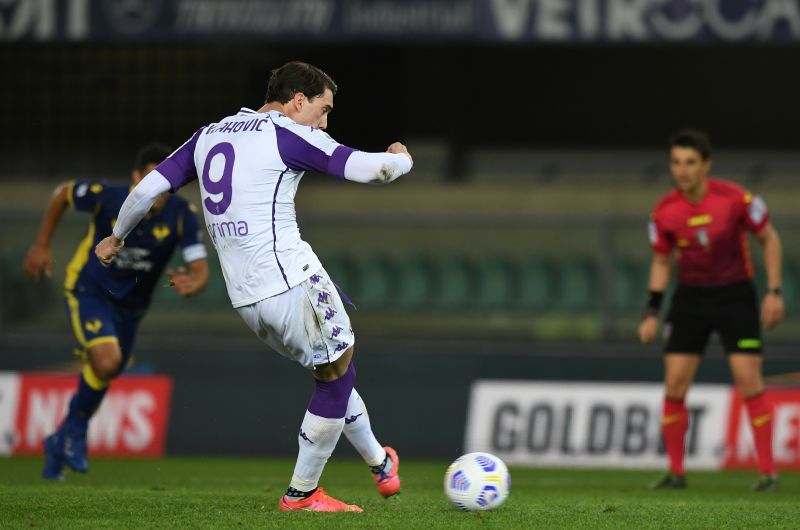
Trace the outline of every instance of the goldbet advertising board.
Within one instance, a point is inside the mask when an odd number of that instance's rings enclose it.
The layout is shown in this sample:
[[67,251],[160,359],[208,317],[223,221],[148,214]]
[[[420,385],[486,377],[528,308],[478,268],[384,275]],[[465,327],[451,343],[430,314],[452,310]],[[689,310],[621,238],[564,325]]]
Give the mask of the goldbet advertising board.
[[[660,468],[667,466],[661,438],[661,417],[663,385],[654,383],[606,383],[479,380],[472,385],[465,439],[465,451],[486,451],[496,454],[510,464],[544,466]],[[686,401],[691,423],[686,436],[686,467],[695,469],[742,468],[755,467],[755,455],[749,419],[741,399],[730,386],[698,384],[691,388]],[[769,389],[774,406],[774,457],[779,468],[800,469],[800,388]]]

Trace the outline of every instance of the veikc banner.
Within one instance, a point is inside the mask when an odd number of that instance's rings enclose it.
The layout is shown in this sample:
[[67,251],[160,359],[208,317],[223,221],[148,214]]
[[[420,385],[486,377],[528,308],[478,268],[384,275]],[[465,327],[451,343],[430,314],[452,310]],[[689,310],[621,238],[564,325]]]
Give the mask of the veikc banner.
[[[664,385],[651,383],[606,383],[479,380],[472,386],[466,431],[465,451],[486,451],[496,454],[510,464],[536,466],[663,468],[667,463],[661,442],[661,414]],[[686,437],[686,466],[694,469],[752,468],[757,465],[747,412],[736,392],[728,385],[692,385],[687,400],[691,424]],[[780,469],[800,469],[800,389],[776,389],[768,390],[774,403],[774,457]]]
[[[156,457],[164,454],[172,388],[172,379],[162,375],[126,375],[115,380],[91,422],[88,437],[90,455],[96,456],[139,456]],[[66,413],[69,401],[77,386],[77,376],[72,374],[0,372],[0,455],[21,454],[41,454],[43,439],[58,427]]]
[[273,41],[310,42],[360,41],[371,42],[416,42],[421,39],[433,42],[511,42],[585,44],[605,43],[766,42],[800,42],[800,0],[136,0],[5,0],[0,3],[0,41],[46,41],[137,40],[141,41],[210,38],[253,38]]

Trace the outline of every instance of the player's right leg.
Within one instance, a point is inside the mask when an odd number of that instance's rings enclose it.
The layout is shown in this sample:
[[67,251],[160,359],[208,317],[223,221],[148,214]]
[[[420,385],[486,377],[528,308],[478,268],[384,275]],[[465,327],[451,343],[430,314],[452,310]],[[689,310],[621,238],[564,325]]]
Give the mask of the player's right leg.
[[689,423],[688,411],[685,404],[685,397],[690,386],[694,379],[700,360],[700,355],[668,352],[664,356],[665,380],[665,395],[663,403],[662,426],[662,435],[669,462],[669,472],[659,480],[651,484],[651,489],[680,489],[686,487],[684,464],[684,454],[685,438]]
[[663,478],[651,484],[651,489],[678,489],[686,487],[684,464],[685,438],[689,424],[688,410],[685,404],[685,397],[689,388],[693,381],[703,353],[714,326],[713,321],[714,313],[708,306],[704,292],[691,287],[679,285],[673,296],[670,310],[664,325],[666,341],[663,352],[665,394],[663,403],[662,426],[662,437],[669,463],[669,470]]
[[120,371],[123,357],[117,337],[112,314],[113,310],[103,301],[92,297],[77,297],[67,292],[67,303],[74,334],[80,346],[74,352],[86,361],[79,376],[78,387],[69,404],[67,415],[59,428],[44,440],[45,463],[42,474],[44,479],[59,480],[64,478],[63,469],[65,465],[78,472],[88,472],[87,437],[89,421],[103,400],[110,382]]
[[315,388],[298,433],[298,458],[288,489],[279,502],[279,509],[286,511],[363,511],[357,506],[347,504],[331,497],[319,487],[319,480],[325,465],[341,435],[348,403],[355,382],[355,369],[350,363],[353,351],[354,338],[347,315],[335,287],[324,272],[320,271],[304,282],[280,294],[237,309],[251,329],[278,353],[296,361],[311,371],[315,379]]

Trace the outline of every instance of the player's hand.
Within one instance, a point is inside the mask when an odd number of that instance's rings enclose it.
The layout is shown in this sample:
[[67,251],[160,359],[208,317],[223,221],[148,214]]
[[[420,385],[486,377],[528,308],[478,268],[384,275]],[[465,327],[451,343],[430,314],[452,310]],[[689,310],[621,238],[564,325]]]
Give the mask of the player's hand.
[[659,322],[657,317],[651,315],[645,317],[641,322],[638,328],[638,335],[641,342],[646,344],[652,342],[656,337]]
[[198,290],[196,283],[192,277],[187,271],[185,267],[181,266],[177,270],[167,269],[166,273],[169,279],[169,285],[174,288],[179,295],[185,297],[196,293]]
[[407,149],[405,145],[399,142],[393,142],[387,149],[387,153],[402,153],[406,155],[413,164],[413,159]]
[[52,274],[52,255],[50,247],[35,244],[30,249],[24,258],[23,267],[25,273],[34,280],[38,282],[41,276],[42,270],[47,278],[51,278]]
[[95,254],[102,264],[106,266],[110,264],[114,257],[124,245],[124,241],[119,239],[112,234],[101,241],[98,244],[95,249]]
[[767,294],[763,300],[761,308],[761,321],[768,330],[776,326],[784,317],[784,302],[782,296],[774,294]]

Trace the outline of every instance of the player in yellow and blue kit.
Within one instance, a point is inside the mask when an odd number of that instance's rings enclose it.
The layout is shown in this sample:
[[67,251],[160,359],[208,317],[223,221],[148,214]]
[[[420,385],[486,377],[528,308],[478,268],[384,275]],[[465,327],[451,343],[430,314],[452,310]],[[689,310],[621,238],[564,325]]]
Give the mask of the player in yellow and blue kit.
[[[188,269],[166,270],[171,284],[180,296],[194,295],[205,287],[208,277],[207,256],[198,219],[193,207],[179,196],[164,194],[155,203],[147,215],[129,236],[127,245],[110,266],[105,266],[92,256],[95,245],[111,233],[118,212],[131,188],[126,185],[114,185],[92,180],[77,180],[59,184],[51,198],[36,240],[25,258],[24,267],[27,274],[38,281],[42,273],[51,277],[52,258],[50,243],[63,213],[68,206],[92,214],[87,233],[67,267],[64,291],[70,324],[78,344],[75,352],[85,360],[76,394],[71,399],[67,416],[58,430],[45,439],[45,465],[42,476],[47,479],[63,479],[65,464],[76,472],[88,471],[86,437],[89,420],[101,403],[111,381],[125,369],[130,358],[138,325],[147,310],[154,290],[175,249],[180,247]],[[170,154],[170,150],[158,144],[151,144],[139,150],[132,176],[134,185]]]

